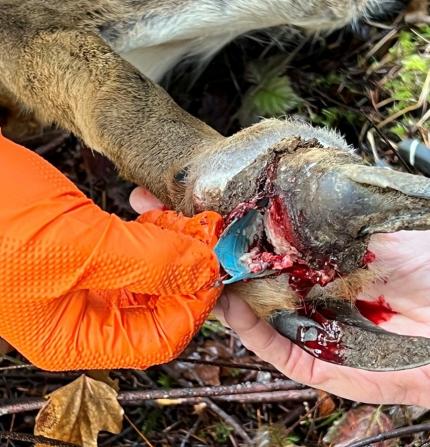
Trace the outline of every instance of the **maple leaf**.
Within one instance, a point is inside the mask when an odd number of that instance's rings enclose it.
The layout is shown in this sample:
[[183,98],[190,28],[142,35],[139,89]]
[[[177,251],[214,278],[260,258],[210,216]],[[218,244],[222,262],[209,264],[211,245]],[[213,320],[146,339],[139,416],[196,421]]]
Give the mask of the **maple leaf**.
[[[48,395],[48,401],[40,411],[36,418],[35,434],[75,444],[84,447],[97,447],[97,438],[100,431],[107,431],[113,433],[119,433],[122,429],[123,410],[117,399],[117,392],[107,384],[81,374],[78,379]],[[37,447],[44,447],[40,443]]]

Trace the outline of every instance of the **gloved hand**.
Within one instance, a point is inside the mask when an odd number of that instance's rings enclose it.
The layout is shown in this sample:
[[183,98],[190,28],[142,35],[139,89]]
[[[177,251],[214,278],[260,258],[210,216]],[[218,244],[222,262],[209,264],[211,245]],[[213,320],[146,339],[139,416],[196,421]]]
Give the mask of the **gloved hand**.
[[141,216],[137,222],[125,222],[99,208],[83,194],[63,175],[36,154],[0,136],[0,335],[38,367],[49,370],[128,368],[143,368],[171,360],[183,350],[213,307],[222,289],[215,285],[219,275],[218,263],[212,249],[223,221],[217,213],[207,212],[188,219],[173,212],[154,211]]

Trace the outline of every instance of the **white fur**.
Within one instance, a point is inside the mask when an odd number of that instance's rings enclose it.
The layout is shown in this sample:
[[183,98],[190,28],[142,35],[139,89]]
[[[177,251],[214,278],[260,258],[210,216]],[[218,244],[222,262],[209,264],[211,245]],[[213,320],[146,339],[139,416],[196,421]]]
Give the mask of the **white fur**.
[[[227,43],[239,35],[255,30],[284,25],[294,25],[315,30],[331,29],[342,26],[365,14],[365,8],[353,0],[345,0],[346,5],[341,6],[340,10],[334,13],[332,7],[321,8],[321,0],[298,1],[294,0],[227,0],[223,2],[211,0],[194,0],[169,9],[166,4],[156,7],[141,18],[122,28],[118,36],[110,42],[113,48],[143,72],[154,80],[158,80],[178,62],[187,57],[196,55],[208,59]],[[374,9],[378,9],[391,0],[369,0],[367,5]]]
[[253,30],[289,24],[320,30],[344,25],[363,13],[365,8],[357,6],[357,2],[352,0],[346,0],[341,12],[336,15],[330,7],[321,8],[321,0],[298,1],[294,0],[226,0],[224,4],[213,0],[200,0],[187,3],[176,10],[170,11],[166,9],[145,16],[130,26],[125,35],[114,44],[119,52],[127,52],[136,48],[154,46],[174,41],[187,41],[191,39],[204,39],[210,37],[225,35],[235,36]]
[[122,57],[128,61],[152,80],[157,81],[161,80],[166,73],[178,63],[193,56],[200,55],[199,60],[201,62],[211,59],[217,52],[236,36],[225,35],[222,36],[204,39],[194,39],[182,41],[175,41],[154,46],[145,47],[141,47],[120,53]]

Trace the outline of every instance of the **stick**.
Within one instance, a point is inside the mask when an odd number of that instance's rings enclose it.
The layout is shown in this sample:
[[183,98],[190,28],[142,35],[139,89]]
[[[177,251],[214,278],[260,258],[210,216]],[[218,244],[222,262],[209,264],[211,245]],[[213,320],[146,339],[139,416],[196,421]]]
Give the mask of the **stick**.
[[45,436],[37,436],[29,434],[13,432],[0,432],[0,439],[6,439],[25,442],[32,443],[41,443],[45,445],[57,447],[79,447],[75,444],[66,442],[44,437]]
[[[225,386],[192,387],[166,390],[132,391],[123,392],[119,393],[118,400],[124,403],[137,400],[147,400],[196,397],[210,397],[253,393],[275,391],[282,391],[298,389],[302,389],[305,387],[291,380],[277,380],[277,381],[265,384],[256,382]],[[1,416],[1,408],[0,411]]]
[[0,406],[0,416],[25,412],[30,411],[39,410],[43,406],[46,401],[41,398],[36,399],[28,399]]
[[[289,401],[289,402],[314,400],[318,399],[318,393],[311,389],[306,389],[304,390],[278,391],[263,393],[256,393],[237,395],[216,396],[212,398],[214,401],[247,404],[254,403],[273,403]],[[157,399],[156,403],[164,406],[175,405],[195,405],[205,401],[200,397],[192,397],[190,398],[168,399]]]
[[373,444],[379,442],[400,437],[417,433],[422,432],[430,431],[430,423],[425,423],[412,426],[404,427],[390,431],[386,432],[373,436],[365,438],[347,445],[346,447],[365,447]]
[[260,393],[254,393],[242,395],[230,395],[214,397],[215,400],[225,402],[248,403],[273,403],[289,401],[291,402],[295,401],[301,402],[309,400],[314,400],[318,399],[318,393],[312,389],[306,389],[302,390],[279,391]]
[[[287,380],[277,380],[277,381],[265,384],[255,382],[228,386],[200,387],[193,387],[165,390],[145,390],[120,392],[118,396],[118,401],[126,405],[138,401],[164,399],[173,399],[197,397],[206,397],[227,396],[269,392],[274,391],[287,391],[305,388],[293,381]],[[0,406],[0,416],[19,413],[36,410],[40,409],[46,401],[42,398],[38,399],[29,399]]]
[[[252,441],[248,434],[241,426],[234,417],[229,415],[223,410],[209,397],[200,397],[196,403],[204,403],[214,413],[219,417],[226,423],[232,427],[235,433],[241,437],[246,443],[246,445],[251,445]],[[165,365],[162,367],[165,372],[178,381],[178,383],[186,389],[190,387],[191,383],[181,377],[173,370],[169,366]],[[203,388],[212,388],[210,387],[200,387]],[[211,387],[214,388],[219,388],[217,387]]]
[[[246,445],[252,445],[252,440],[246,432],[236,420],[236,419],[228,414],[223,410],[208,397],[200,397],[196,403],[204,403],[214,413],[219,416],[222,420],[233,428],[234,432],[242,438],[246,443]],[[176,379],[181,386],[185,387],[190,387],[191,384],[192,383],[182,378],[173,370],[169,366],[165,365],[162,368],[167,374]],[[232,439],[232,443],[234,444],[234,439]]]
[[276,368],[264,365],[260,365],[244,364],[240,363],[226,362],[211,360],[206,360],[183,358],[179,358],[175,361],[185,363],[199,364],[231,368],[257,371],[275,373],[282,374]]

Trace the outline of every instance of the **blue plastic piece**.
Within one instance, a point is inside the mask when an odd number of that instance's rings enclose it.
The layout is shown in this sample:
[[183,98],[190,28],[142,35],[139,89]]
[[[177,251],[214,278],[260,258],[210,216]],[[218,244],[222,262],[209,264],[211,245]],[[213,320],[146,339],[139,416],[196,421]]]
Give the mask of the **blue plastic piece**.
[[241,258],[250,251],[250,247],[253,241],[255,235],[251,230],[259,217],[259,212],[255,210],[251,210],[243,217],[232,222],[223,233],[215,248],[215,252],[221,265],[228,275],[231,277],[223,281],[224,284],[232,284],[243,280],[263,277],[273,274],[272,270],[258,273],[252,273],[246,264],[241,262]]

